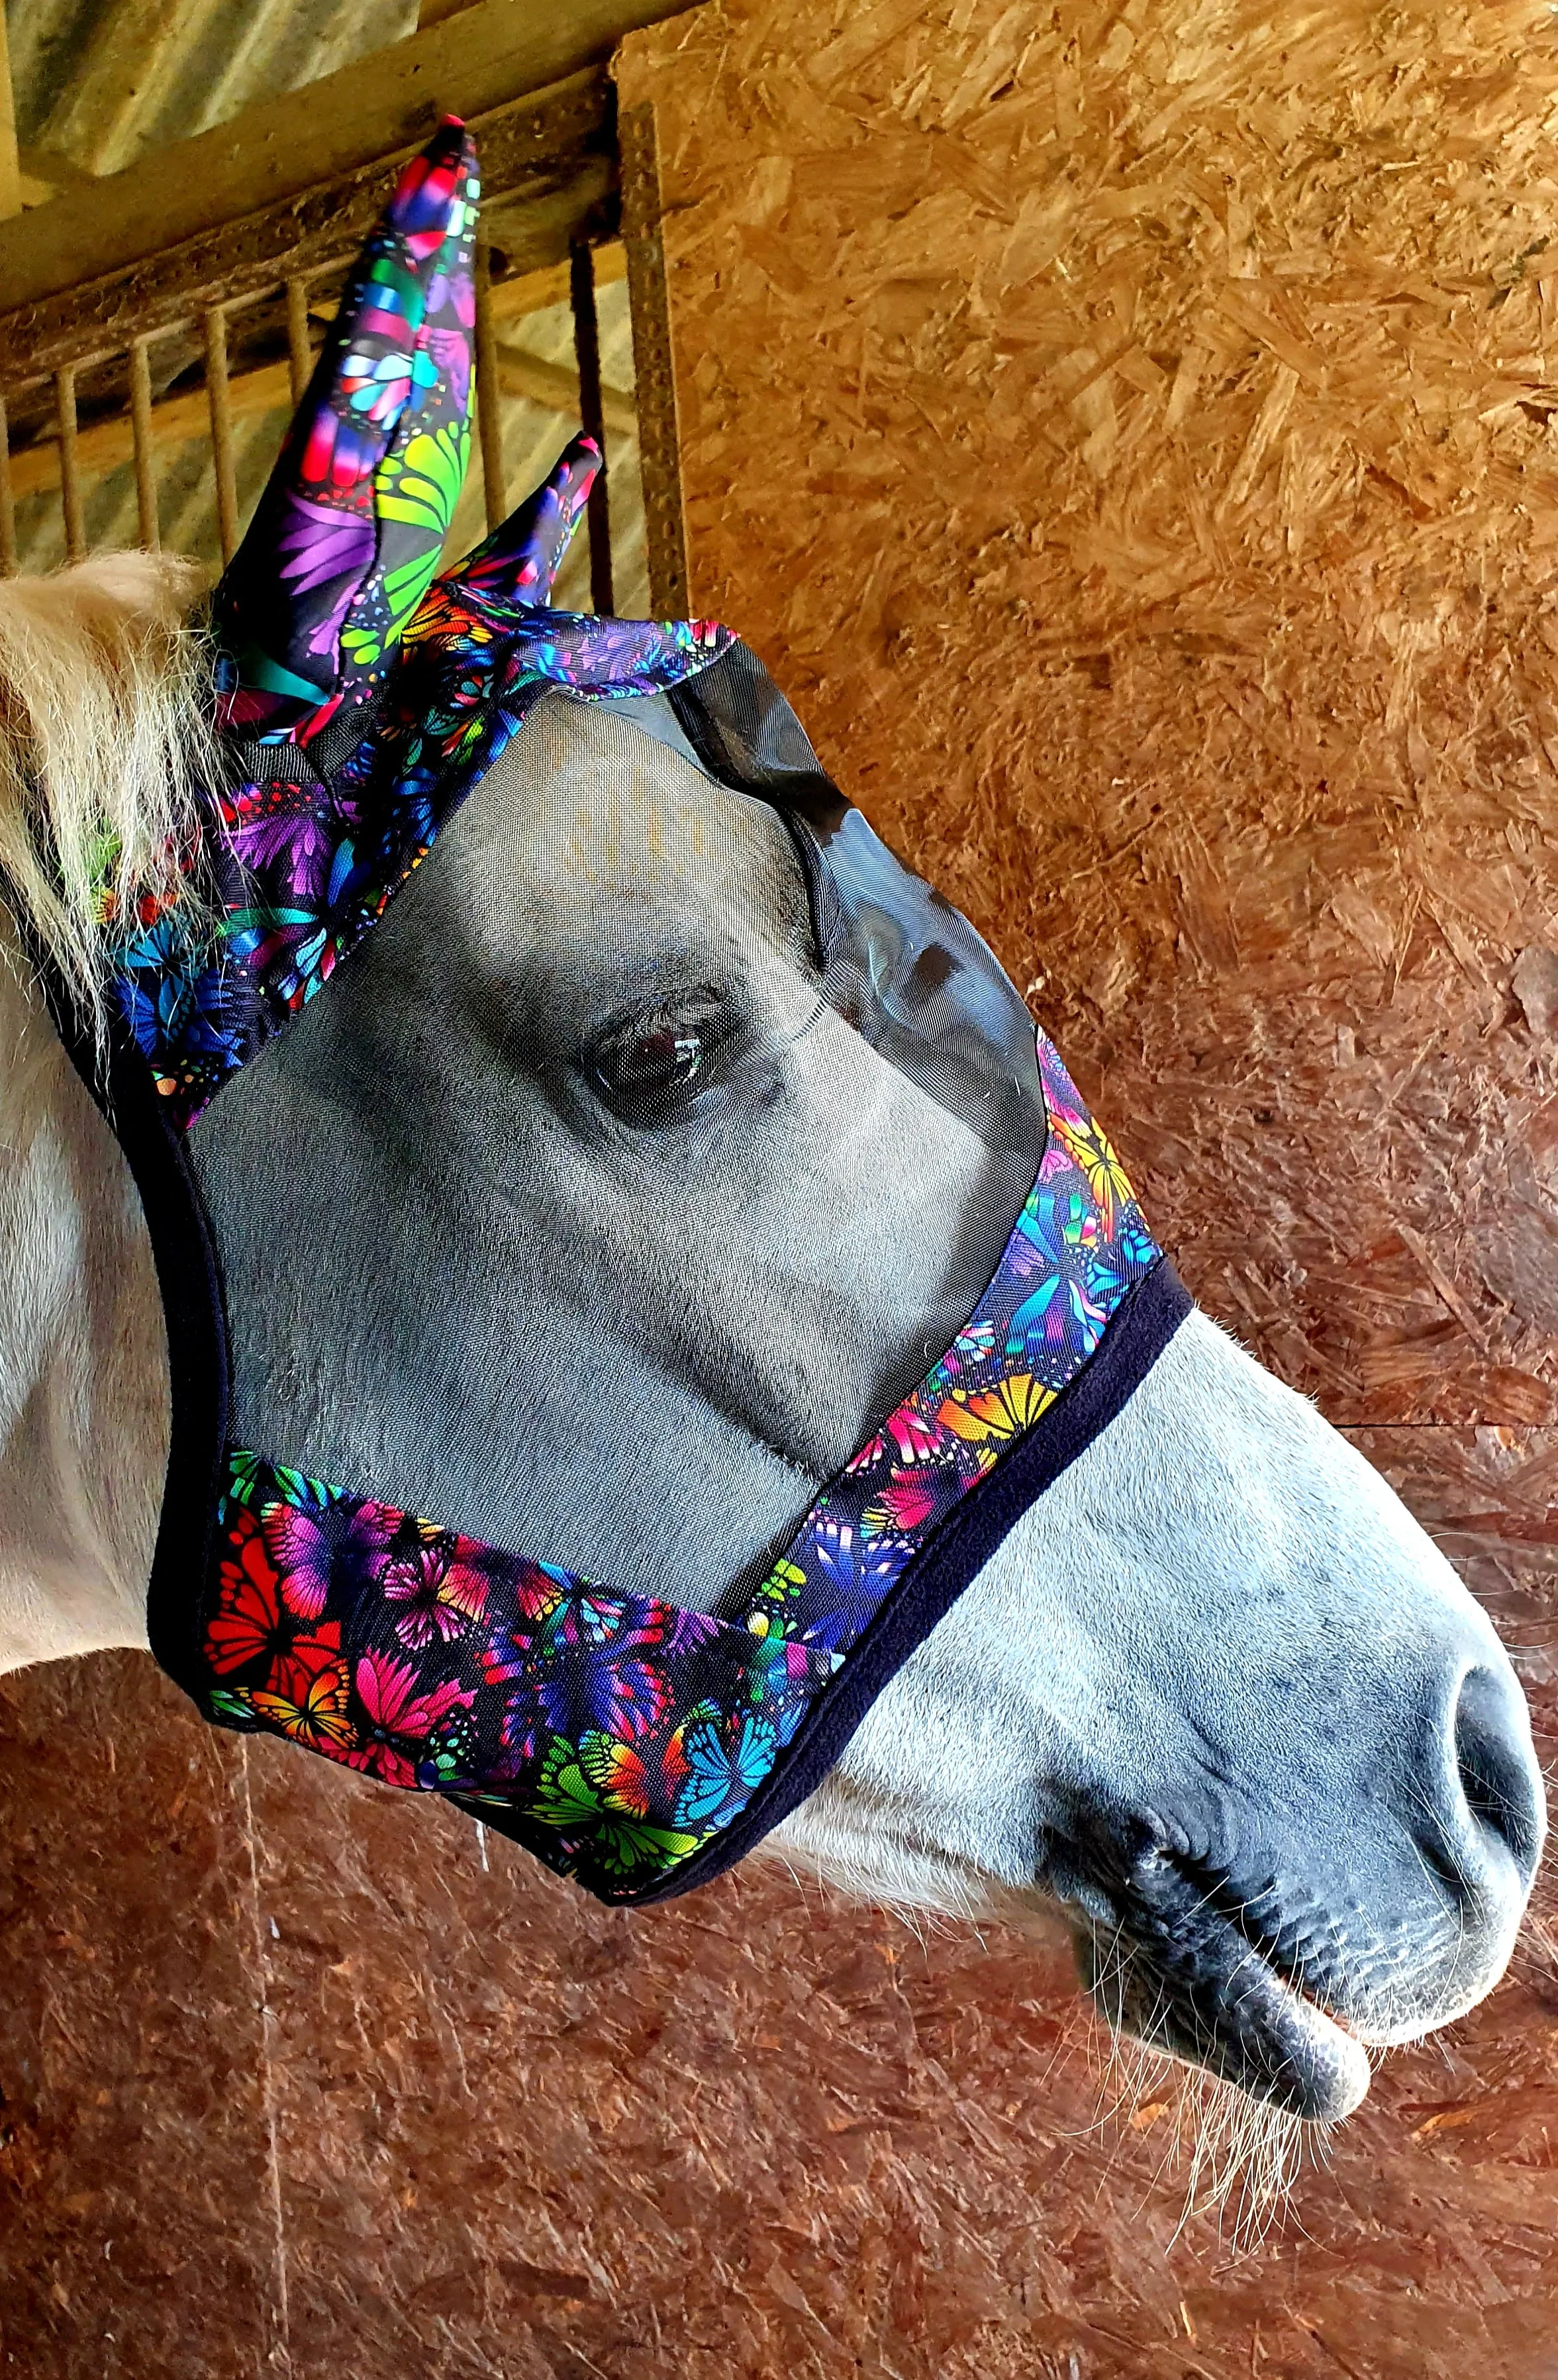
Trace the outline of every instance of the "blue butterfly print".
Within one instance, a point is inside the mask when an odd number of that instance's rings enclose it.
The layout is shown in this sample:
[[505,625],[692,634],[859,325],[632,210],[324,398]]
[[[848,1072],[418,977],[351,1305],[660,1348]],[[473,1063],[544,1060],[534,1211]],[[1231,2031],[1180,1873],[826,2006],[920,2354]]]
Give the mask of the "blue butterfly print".
[[892,1547],[858,1536],[848,1524],[830,1519],[821,1522],[811,1539],[810,1553],[815,1558],[811,1574],[821,1609],[812,1609],[800,1633],[802,1643],[833,1651],[850,1644],[873,1617],[894,1584],[903,1564]]
[[238,1018],[241,990],[222,958],[201,967],[181,929],[164,918],[121,954],[119,986],[121,1009],[141,1051],[161,1070],[161,1053],[176,1050],[186,1063],[198,1057],[233,1063],[242,1038]]
[[682,1748],[690,1771],[676,1804],[676,1824],[681,1828],[717,1826],[738,1813],[770,1774],[777,1748],[775,1730],[766,1719],[748,1713],[730,1720],[723,1730],[712,1716],[695,1718],[683,1732]]
[[[627,1657],[616,1645],[554,1647],[549,1658],[526,1678],[526,1686],[552,1731],[576,1743],[588,1730],[623,1740],[633,1740],[651,1730],[665,1715],[671,1704],[671,1688],[663,1669],[651,1661]],[[514,1703],[523,1700],[523,1687]]]

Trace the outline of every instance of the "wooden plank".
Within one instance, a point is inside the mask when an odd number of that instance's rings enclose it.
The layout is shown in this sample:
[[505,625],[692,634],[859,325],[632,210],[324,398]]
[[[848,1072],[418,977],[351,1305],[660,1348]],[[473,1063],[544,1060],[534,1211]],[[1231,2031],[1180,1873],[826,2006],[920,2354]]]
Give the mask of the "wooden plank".
[[[682,12],[690,0],[479,0],[481,4],[296,91],[258,103],[225,123],[6,225],[0,235],[0,286],[13,309],[30,305],[280,205],[420,143],[444,113],[475,120],[605,60],[625,32]],[[491,160],[483,158],[483,181],[492,195]]]
[[[336,268],[353,253],[375,223],[413,143],[397,153],[217,228],[160,249],[93,282],[12,308],[0,318],[0,388],[14,392],[66,363],[78,364],[197,317],[212,304],[231,304],[277,286],[289,277]],[[504,233],[510,268],[545,265],[566,256],[580,227],[612,228],[615,175],[614,92],[605,69],[593,68],[472,121],[481,146],[484,201],[506,200],[517,211]],[[9,285],[0,256],[0,286]]]
[[[80,13],[57,51],[42,50],[49,86],[48,126],[50,140],[94,176],[104,176],[145,155],[144,128],[163,113],[164,95],[188,75],[191,61],[199,61],[205,88],[237,63],[241,79],[243,54],[253,21],[234,23],[240,11],[228,0],[115,0]],[[71,187],[71,176],[43,168],[43,177],[58,190]],[[225,18],[226,37],[222,66],[214,40]]]
[[660,617],[688,617],[690,608],[680,468],[676,402],[661,225],[662,204],[653,105],[646,103],[624,110],[620,122],[622,220],[632,318],[641,471],[652,612]]
[[76,161],[56,151],[27,145],[18,148],[18,160],[23,184],[30,183],[43,196],[36,198],[24,197],[24,204],[40,203],[62,190],[94,187],[99,177]]

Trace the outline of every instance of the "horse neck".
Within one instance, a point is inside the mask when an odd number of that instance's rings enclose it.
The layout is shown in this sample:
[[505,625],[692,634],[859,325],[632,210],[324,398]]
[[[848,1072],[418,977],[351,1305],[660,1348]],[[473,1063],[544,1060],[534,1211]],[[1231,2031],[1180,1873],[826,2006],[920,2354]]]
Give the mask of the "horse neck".
[[0,1316],[0,1670],[113,1645],[146,1644],[145,1597],[164,1477],[169,1427],[167,1357],[151,1246],[137,1194],[121,1153],[78,1077],[25,970],[8,918],[0,910],[0,1280],[11,1285]]

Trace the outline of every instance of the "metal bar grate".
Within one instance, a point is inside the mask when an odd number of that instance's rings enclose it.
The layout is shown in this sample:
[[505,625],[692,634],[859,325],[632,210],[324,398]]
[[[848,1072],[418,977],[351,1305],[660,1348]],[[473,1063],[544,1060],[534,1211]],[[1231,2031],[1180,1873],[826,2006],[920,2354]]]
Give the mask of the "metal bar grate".
[[209,309],[204,318],[207,387],[215,473],[217,519],[223,563],[229,561],[237,543],[237,507],[227,360],[225,313],[221,306]]
[[130,348],[130,379],[133,456],[136,484],[140,535],[142,547],[155,551],[160,543],[157,493],[153,462],[153,436],[152,393],[148,341],[138,338]]
[[308,325],[307,278],[294,275],[286,282],[286,320],[292,399],[295,406],[300,402],[311,374],[312,361]]
[[[238,498],[262,474],[273,431],[261,420],[303,400],[336,287],[396,168],[393,156],[337,178],[301,213],[289,203],[204,233],[198,249],[170,249],[105,291],[88,282],[1,312],[0,409],[0,572],[81,559],[92,540],[157,549],[163,535],[230,559],[243,529]],[[466,543],[484,513],[490,528],[506,518],[521,443],[528,466],[552,433],[531,412],[557,417],[559,441],[578,418],[615,466],[610,496],[604,471],[592,487],[587,514],[591,604],[603,613],[624,600],[639,610],[639,402],[601,358],[615,355],[616,281],[628,277],[639,383],[658,407],[643,441],[651,572],[662,613],[687,608],[665,593],[685,584],[676,455],[663,294],[643,285],[659,271],[659,200],[651,115],[632,110],[632,154],[620,157],[634,209],[635,254],[618,245],[616,120],[609,78],[591,70],[540,102],[502,109],[483,131],[485,204],[478,236],[474,423],[483,489],[471,485],[456,533]],[[511,325],[571,301],[572,340],[560,322],[501,345]],[[566,187],[537,192],[536,170],[566,163]]]
[[688,617],[691,610],[682,496],[674,366],[663,249],[661,191],[653,106],[646,103],[623,111],[618,123],[622,186],[622,225],[627,261],[651,607],[659,617]]
[[75,368],[67,365],[55,373],[56,428],[59,452],[61,504],[67,562],[79,561],[85,553],[84,515],[79,455]]
[[11,483],[8,423],[4,399],[0,397],[0,575],[10,576],[17,570],[18,559],[13,492]]
[[603,462],[589,494],[587,515],[592,608],[597,616],[611,615],[615,612],[610,532],[607,457],[592,249],[581,241],[570,252],[570,295],[582,430],[599,446]]

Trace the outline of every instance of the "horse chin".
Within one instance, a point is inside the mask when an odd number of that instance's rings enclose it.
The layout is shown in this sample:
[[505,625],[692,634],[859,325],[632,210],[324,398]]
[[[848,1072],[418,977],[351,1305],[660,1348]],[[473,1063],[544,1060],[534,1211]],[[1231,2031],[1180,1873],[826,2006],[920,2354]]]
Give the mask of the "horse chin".
[[1167,1959],[1158,1944],[1148,1945],[1093,1925],[1073,1936],[1077,1969],[1084,1988],[1112,2028],[1153,2051],[1215,2076],[1268,2105],[1310,2123],[1332,2122],[1351,2115],[1368,2093],[1371,2068],[1363,2043],[1284,1978],[1232,1927],[1202,1925]]

